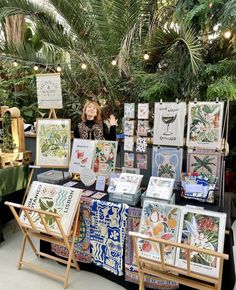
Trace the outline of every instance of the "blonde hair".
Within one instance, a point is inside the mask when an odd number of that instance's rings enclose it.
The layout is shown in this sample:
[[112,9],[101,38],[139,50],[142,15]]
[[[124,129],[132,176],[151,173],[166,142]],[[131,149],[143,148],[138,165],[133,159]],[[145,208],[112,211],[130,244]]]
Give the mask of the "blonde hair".
[[100,105],[95,101],[87,101],[84,106],[82,116],[82,121],[86,121],[87,120],[86,111],[87,107],[91,104],[92,104],[96,107],[97,111],[97,114],[94,119],[95,123],[102,123],[102,115]]

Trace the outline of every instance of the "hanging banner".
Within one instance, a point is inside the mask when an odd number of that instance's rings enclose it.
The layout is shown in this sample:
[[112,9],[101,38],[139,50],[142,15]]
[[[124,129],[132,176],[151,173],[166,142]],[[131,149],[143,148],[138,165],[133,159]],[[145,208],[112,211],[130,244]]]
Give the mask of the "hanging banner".
[[62,99],[61,81],[60,74],[58,73],[51,73],[47,74],[37,74],[36,77],[37,88],[38,108],[41,109],[59,109],[63,108]]

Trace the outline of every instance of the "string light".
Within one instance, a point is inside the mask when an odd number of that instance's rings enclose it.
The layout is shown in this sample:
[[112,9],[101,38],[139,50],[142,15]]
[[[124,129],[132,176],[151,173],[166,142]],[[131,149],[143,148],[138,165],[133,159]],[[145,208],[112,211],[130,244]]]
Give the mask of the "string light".
[[227,31],[224,33],[224,37],[227,39],[229,39],[230,38],[232,34],[231,31]]
[[144,57],[144,60],[148,60],[150,57],[148,53],[147,52],[146,50],[144,53],[143,59]]
[[84,63],[82,63],[81,66],[82,69],[85,70],[87,69],[87,65]]
[[116,66],[117,62],[115,58],[114,57],[111,63],[113,66]]
[[210,7],[208,8],[212,8],[213,4],[211,1],[208,6]]
[[18,65],[17,61],[15,60],[14,59],[13,66],[15,67],[19,66]]
[[40,70],[39,69],[38,65],[34,65],[34,68],[32,68],[36,71]]
[[60,65],[59,63],[56,70],[58,71],[56,72],[61,72],[62,70],[61,66]]

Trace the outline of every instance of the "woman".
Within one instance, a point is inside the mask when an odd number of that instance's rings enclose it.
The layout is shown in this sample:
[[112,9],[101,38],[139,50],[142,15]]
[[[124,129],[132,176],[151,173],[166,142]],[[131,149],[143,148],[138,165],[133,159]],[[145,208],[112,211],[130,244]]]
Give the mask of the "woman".
[[75,129],[74,132],[74,138],[88,139],[97,140],[101,140],[103,139],[107,140],[114,141],[116,140],[116,129],[117,121],[114,116],[115,115],[110,115],[109,124],[110,122],[110,131],[109,129],[105,123],[103,123],[101,113],[101,109],[98,103],[94,101],[87,101],[83,109],[82,120]]

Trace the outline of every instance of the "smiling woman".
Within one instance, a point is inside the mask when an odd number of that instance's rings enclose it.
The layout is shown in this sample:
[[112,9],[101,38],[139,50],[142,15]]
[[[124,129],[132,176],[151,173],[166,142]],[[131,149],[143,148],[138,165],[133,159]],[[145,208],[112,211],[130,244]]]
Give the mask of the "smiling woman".
[[116,139],[116,127],[117,121],[113,115],[111,115],[109,120],[110,126],[110,130],[107,126],[102,120],[101,109],[98,103],[94,101],[87,101],[85,105],[84,105],[82,117],[82,122],[78,123],[78,124],[74,131],[74,138],[88,139],[95,140],[100,140],[107,139],[105,140],[115,141]]

